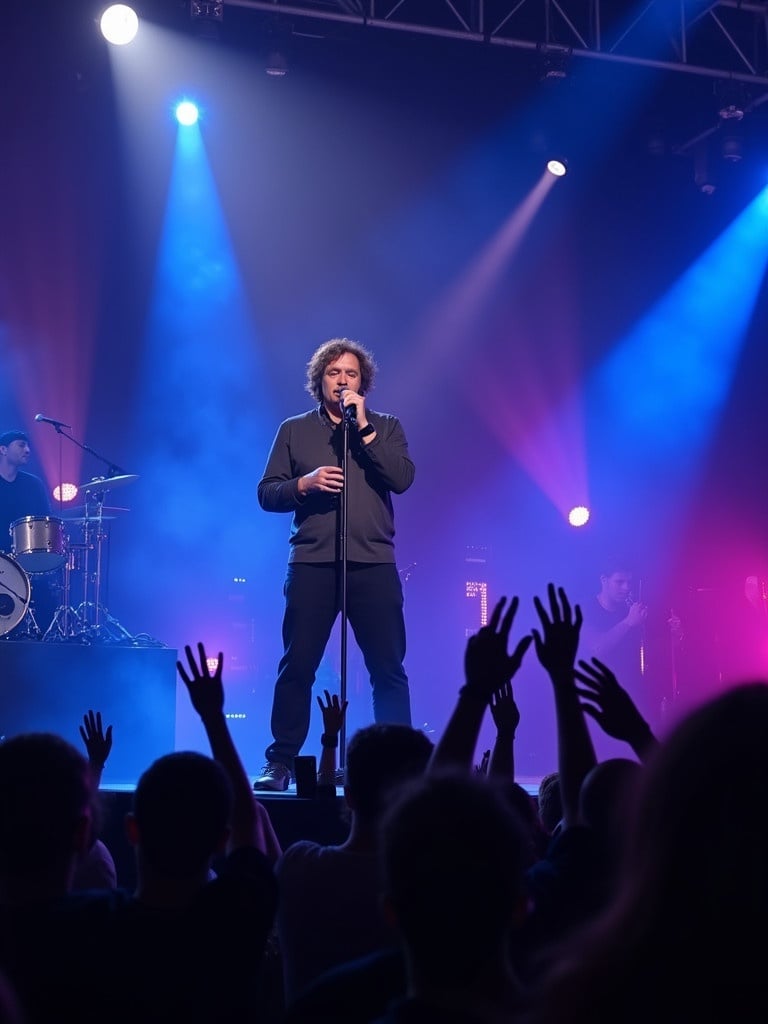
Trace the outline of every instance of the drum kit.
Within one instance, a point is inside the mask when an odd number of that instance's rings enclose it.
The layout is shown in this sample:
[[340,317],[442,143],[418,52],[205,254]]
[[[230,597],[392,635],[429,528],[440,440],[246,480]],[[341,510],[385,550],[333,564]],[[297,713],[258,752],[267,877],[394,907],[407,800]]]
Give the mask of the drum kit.
[[[58,641],[72,639],[88,642],[103,640],[111,641],[135,639],[107,610],[101,602],[105,554],[103,549],[108,537],[106,522],[129,509],[105,507],[104,499],[107,492],[134,482],[139,476],[125,474],[108,478],[100,477],[79,486],[79,492],[85,492],[85,505],[73,510],[82,514],[75,516],[26,516],[10,524],[11,554],[0,553],[0,639],[13,632],[13,638]],[[54,573],[61,573],[61,601],[45,631],[40,628],[34,615],[32,585],[36,578],[51,578]]]

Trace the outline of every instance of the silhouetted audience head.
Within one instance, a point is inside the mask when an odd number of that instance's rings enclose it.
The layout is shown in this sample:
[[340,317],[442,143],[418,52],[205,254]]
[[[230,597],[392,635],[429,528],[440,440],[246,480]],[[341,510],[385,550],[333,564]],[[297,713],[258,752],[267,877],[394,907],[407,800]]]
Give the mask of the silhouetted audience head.
[[768,804],[768,684],[759,682],[740,685],[698,707],[677,724],[648,760],[640,779],[615,901],[595,923],[572,941],[543,983],[537,1020],[550,1024],[587,1019],[596,1024],[618,1021],[635,1024],[652,1020],[664,1024],[686,1020],[707,1024],[729,1020],[768,1020],[768,985],[762,936],[768,916],[768,819],[762,811]]
[[523,876],[528,854],[528,836],[502,790],[489,778],[451,772],[425,776],[407,785],[384,816],[381,831],[381,857],[385,905],[399,930],[410,966],[424,980],[452,987],[473,979],[505,954],[511,927],[523,919],[527,905]]
[[13,893],[13,882],[26,886],[45,880],[49,894],[66,892],[70,886],[78,857],[88,849],[94,808],[94,791],[88,762],[74,746],[58,735],[40,732],[19,734],[0,742],[0,877],[6,898]]
[[540,781],[538,791],[538,810],[540,819],[544,828],[548,834],[552,835],[562,819],[563,813],[560,785],[560,776],[558,771],[554,771],[545,775]]
[[579,791],[579,818],[582,823],[592,828],[614,849],[618,849],[624,840],[637,785],[644,769],[638,761],[622,758],[612,758],[599,762],[586,774]]
[[128,818],[127,826],[131,840],[139,849],[144,864],[160,874],[170,877],[190,877],[206,869],[213,857],[225,851],[233,805],[232,787],[226,772],[218,762],[203,754],[189,751],[164,755],[152,763],[139,779],[134,796],[132,813]]
[[388,802],[391,791],[404,781],[424,773],[433,748],[431,740],[420,730],[402,724],[375,724],[357,730],[351,738],[348,746],[345,769],[345,792],[348,803],[361,824],[375,822]]

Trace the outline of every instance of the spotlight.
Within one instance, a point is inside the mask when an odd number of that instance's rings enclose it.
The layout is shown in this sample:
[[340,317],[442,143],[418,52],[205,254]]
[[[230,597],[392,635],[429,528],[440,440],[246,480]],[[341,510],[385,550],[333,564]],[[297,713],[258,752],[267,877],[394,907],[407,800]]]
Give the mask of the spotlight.
[[191,0],[190,5],[190,15],[193,20],[207,20],[220,22],[223,21],[224,5],[223,0]]
[[743,86],[739,82],[729,81],[716,83],[715,90],[718,103],[718,115],[722,121],[741,121],[745,114],[745,100]]
[[291,24],[274,17],[269,22],[266,28],[264,44],[266,56],[264,66],[265,73],[271,77],[283,77],[287,74],[289,69],[288,58],[290,51],[293,32]]
[[572,51],[570,47],[554,44],[539,44],[538,48],[541,59],[541,80],[561,80],[568,77],[568,66]]
[[196,104],[188,100],[183,100],[177,104],[175,111],[176,118],[179,124],[186,127],[192,126],[197,123],[199,116],[199,109]]
[[104,10],[100,20],[100,29],[105,39],[113,45],[126,45],[134,39],[138,30],[138,17],[132,8],[123,4],[114,4]]
[[265,71],[268,76],[275,77],[284,77],[288,71],[288,65],[287,60],[284,54],[281,50],[272,50],[267,55],[265,62]]
[[561,177],[566,175],[567,171],[567,162],[563,159],[553,158],[548,161],[546,166],[549,173],[556,177]]
[[701,142],[697,144],[694,153],[694,181],[699,190],[706,195],[711,195],[716,191],[716,186],[710,165],[708,149],[705,142]]
[[201,37],[215,41],[219,39],[219,34],[224,15],[224,0],[190,0],[190,17],[195,25],[196,34]]
[[721,153],[724,159],[733,163],[737,163],[741,161],[743,156],[743,147],[741,137],[734,135],[728,135],[723,138]]
[[568,521],[571,526],[578,527],[584,526],[589,521],[590,515],[589,509],[585,506],[580,505],[572,508],[568,514]]

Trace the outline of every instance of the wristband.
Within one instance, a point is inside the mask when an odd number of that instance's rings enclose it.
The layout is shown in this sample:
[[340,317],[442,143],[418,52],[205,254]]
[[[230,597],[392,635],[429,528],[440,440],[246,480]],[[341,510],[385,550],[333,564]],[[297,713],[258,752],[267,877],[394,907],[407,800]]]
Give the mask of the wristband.
[[358,437],[362,438],[366,437],[375,432],[376,428],[369,422],[366,426],[358,431]]
[[334,748],[338,747],[338,735],[331,735],[323,733],[320,738],[321,746],[324,748]]

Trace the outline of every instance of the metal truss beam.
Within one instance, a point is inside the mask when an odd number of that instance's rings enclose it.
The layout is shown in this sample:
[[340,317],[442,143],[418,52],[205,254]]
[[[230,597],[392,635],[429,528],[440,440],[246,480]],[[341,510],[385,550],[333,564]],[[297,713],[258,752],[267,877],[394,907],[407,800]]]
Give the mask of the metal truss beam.
[[768,4],[730,0],[642,0],[632,9],[626,8],[617,14],[616,0],[415,0],[224,0],[225,5],[319,21],[330,21],[373,30],[388,30],[464,40],[479,44],[539,52],[544,56],[592,59],[768,87]]

